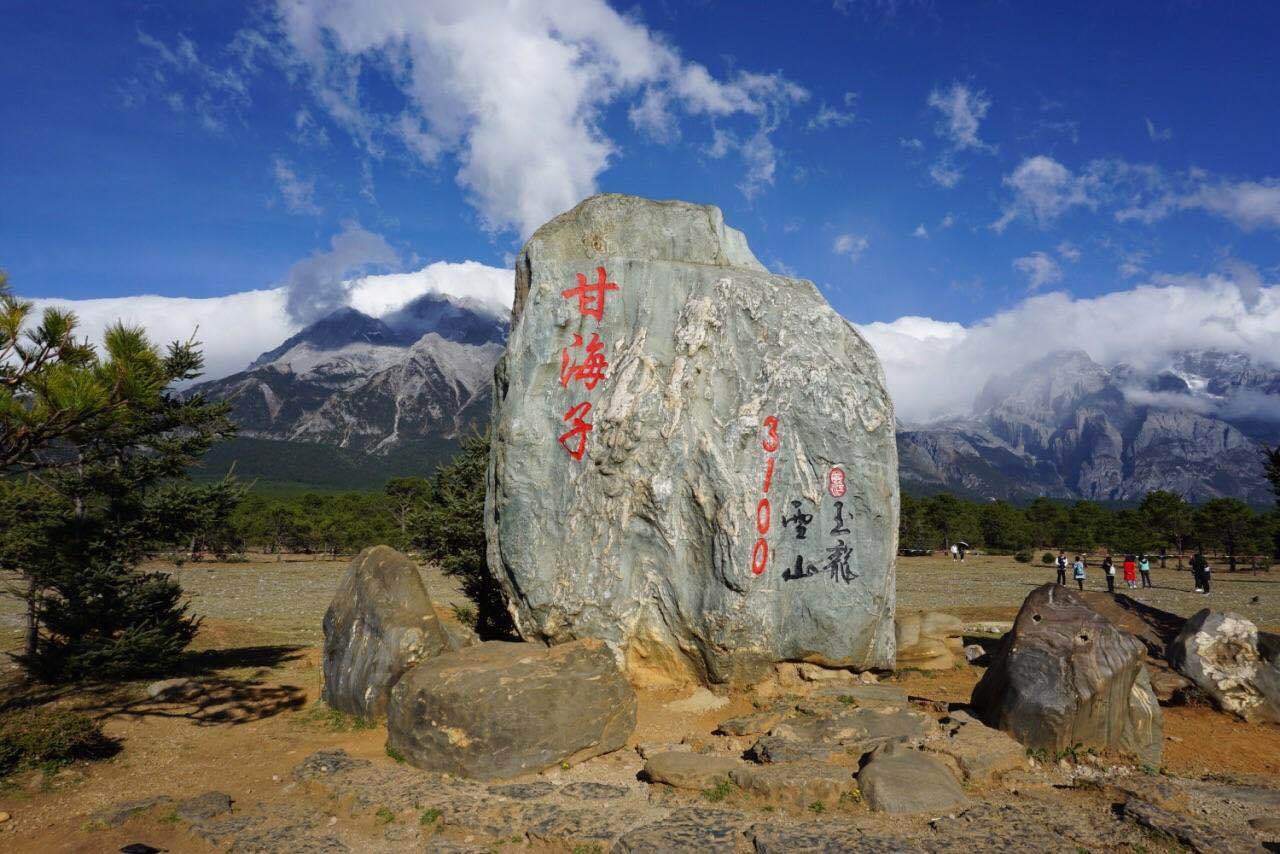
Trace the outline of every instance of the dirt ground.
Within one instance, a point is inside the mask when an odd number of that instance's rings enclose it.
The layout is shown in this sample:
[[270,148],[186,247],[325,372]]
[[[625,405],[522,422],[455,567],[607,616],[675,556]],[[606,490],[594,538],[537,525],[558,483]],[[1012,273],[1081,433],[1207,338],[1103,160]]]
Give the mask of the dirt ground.
[[[0,851],[112,851],[139,840],[168,851],[218,850],[188,832],[165,806],[115,827],[103,827],[93,816],[113,803],[162,795],[178,800],[211,790],[225,791],[237,801],[298,810],[299,791],[291,770],[314,751],[340,747],[354,757],[388,765],[383,728],[354,729],[319,705],[321,620],[346,561],[297,561],[190,565],[174,570],[204,620],[192,673],[202,681],[202,695],[189,701],[158,702],[148,697],[143,683],[63,696],[58,701],[97,714],[122,748],[113,759],[70,767],[52,774],[30,773],[15,776],[0,788],[0,811],[11,814],[0,826]],[[968,620],[1011,620],[1028,590],[1055,577],[1053,567],[1017,564],[1011,558],[971,556],[962,564],[940,556],[898,560],[898,610],[941,610]],[[1249,778],[1280,786],[1280,727],[1244,724],[1200,705],[1165,708],[1165,771],[1193,778]],[[1154,568],[1155,589],[1133,591],[1134,598],[1187,617],[1204,607],[1234,611],[1273,631],[1280,627],[1280,574],[1216,574],[1211,597],[1190,593],[1189,573]],[[689,695],[691,689],[641,690],[639,721],[632,743],[704,738],[717,722],[749,710],[748,698],[733,696],[719,708],[677,713],[668,704]],[[964,703],[983,670],[967,665],[948,672],[904,672],[891,677],[915,697],[947,703]],[[553,776],[565,781],[603,779],[636,786],[631,767],[605,757]],[[21,638],[21,603],[0,597],[0,649],[15,650]],[[466,603],[454,582],[430,567],[423,576],[441,612]],[[342,826],[376,819],[336,807],[322,820]],[[1091,566],[1088,587],[1106,589],[1098,570]]]

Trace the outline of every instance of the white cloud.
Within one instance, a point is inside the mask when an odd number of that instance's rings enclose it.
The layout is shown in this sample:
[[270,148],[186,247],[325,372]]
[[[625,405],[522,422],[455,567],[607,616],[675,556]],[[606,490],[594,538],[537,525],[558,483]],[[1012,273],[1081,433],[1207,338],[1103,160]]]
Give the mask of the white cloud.
[[845,109],[841,110],[824,102],[820,106],[819,111],[808,121],[807,130],[820,130],[832,127],[842,127],[852,124],[856,117],[852,109],[857,99],[857,93],[851,92],[845,92],[843,99]]
[[1178,206],[1184,208],[1199,208],[1227,218],[1246,231],[1262,228],[1280,229],[1280,179],[1265,179],[1260,182],[1253,181],[1202,183],[1195,190],[1178,200]]
[[922,151],[924,147],[924,143],[919,138],[900,138],[899,142],[900,146],[911,151]]
[[1001,216],[992,226],[998,233],[1017,218],[1032,220],[1043,227],[1053,222],[1072,207],[1081,206],[1096,207],[1095,193],[1102,181],[1094,170],[1081,175],[1074,175],[1067,167],[1050,157],[1039,155],[1025,159],[1010,175],[1003,179],[1004,185],[1013,191],[1013,198],[1006,206]]
[[955,218],[953,214],[947,213],[939,223],[939,229],[947,229],[951,227],[955,224]]
[[1068,240],[1064,240],[1057,245],[1056,250],[1060,257],[1069,262],[1074,263],[1080,260],[1082,254],[1078,247]]
[[986,116],[991,105],[991,101],[983,90],[975,90],[964,84],[956,82],[947,90],[934,89],[928,96],[927,105],[942,113],[944,120],[937,125],[936,132],[939,136],[948,139],[955,150],[995,151],[993,147],[982,141],[978,135],[980,123]]
[[1048,284],[1053,284],[1063,279],[1063,272],[1055,260],[1043,251],[1034,251],[1029,255],[1017,258],[1012,263],[1013,268],[1027,277],[1028,281],[1028,290],[1033,292]]
[[869,246],[869,240],[864,236],[847,233],[837,236],[833,243],[832,251],[837,254],[847,256],[852,262],[856,262]]
[[286,293],[286,310],[291,318],[301,324],[310,323],[349,303],[352,279],[371,268],[394,266],[400,261],[398,255],[383,237],[364,229],[354,222],[344,222],[342,231],[331,238],[329,250],[318,250],[293,265],[288,272],[284,286]]
[[[422,3],[417,0],[278,0],[277,12],[295,64],[304,70],[319,103],[372,157],[382,157],[387,138],[396,139],[427,164],[434,164],[443,152],[453,154],[460,165],[456,177],[489,230],[515,229],[524,235],[597,190],[597,179],[619,152],[602,127],[604,110],[615,103],[631,103],[630,119],[638,129],[663,142],[676,138],[676,112],[717,121],[719,149],[739,151],[748,171],[740,186],[749,198],[773,182],[779,153],[771,137],[791,107],[806,100],[808,92],[779,75],[741,71],[719,80],[703,66],[685,60],[669,42],[633,18],[620,15],[602,0],[560,0],[517,4],[488,0]],[[393,115],[379,114],[366,94],[367,76],[378,73],[401,90],[409,106]]]
[[274,163],[274,172],[279,192],[287,210],[292,213],[306,215],[319,215],[323,210],[314,202],[315,186],[315,179],[302,179],[288,161],[281,157],[276,157]]
[[912,233],[913,237],[924,239],[928,239],[929,233],[927,229],[923,223],[920,223]]
[[1145,123],[1148,134],[1151,141],[1156,142],[1167,141],[1173,139],[1173,133],[1172,128],[1158,129],[1150,118],[1145,118]]
[[961,179],[963,173],[957,168],[949,157],[944,155],[932,164],[929,169],[930,177],[939,185],[948,189],[955,187]]
[[[287,310],[289,292],[284,286],[206,298],[185,298],[145,295],[86,300],[36,299],[37,313],[44,307],[56,307],[76,312],[80,335],[99,345],[106,327],[118,321],[143,326],[153,341],[162,345],[174,340],[185,340],[195,334],[202,346],[206,362],[205,378],[218,378],[244,369],[257,355],[272,349],[303,327]],[[513,272],[472,261],[453,263],[440,261],[414,272],[369,276],[342,283],[351,306],[371,316],[386,316],[428,291],[476,301],[510,311],[514,293]]]
[[1157,276],[1142,286],[1092,298],[1075,298],[1061,291],[1033,296],[1006,310],[969,326],[916,317],[858,326],[879,353],[898,412],[904,420],[918,422],[946,415],[968,413],[978,393],[990,378],[1019,368],[1054,351],[1078,347],[1106,366],[1124,362],[1148,371],[1166,367],[1174,353],[1191,349],[1216,349],[1244,353],[1262,363],[1280,367],[1275,341],[1280,340],[1280,283],[1258,284],[1258,271],[1245,266],[1246,277],[1231,267],[1207,276]]

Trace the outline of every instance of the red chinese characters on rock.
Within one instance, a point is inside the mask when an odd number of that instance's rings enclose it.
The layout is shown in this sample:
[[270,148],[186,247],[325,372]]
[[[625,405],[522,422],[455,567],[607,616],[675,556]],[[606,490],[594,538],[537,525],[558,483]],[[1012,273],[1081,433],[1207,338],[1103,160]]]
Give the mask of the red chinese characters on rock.
[[832,467],[828,474],[828,490],[830,495],[836,498],[843,497],[846,493],[846,479],[844,471],[839,467]]
[[766,460],[762,486],[762,496],[757,505],[756,512],[756,527],[759,537],[753,546],[751,568],[752,573],[757,576],[762,575],[768,566],[769,547],[766,537],[771,527],[771,505],[768,497],[775,468],[775,454],[780,446],[777,417],[771,415],[766,417],[763,422],[766,433],[762,441],[762,449],[771,455]]
[[604,348],[597,333],[592,333],[590,340],[586,345],[587,358],[581,363],[573,362],[569,350],[583,347],[582,335],[574,334],[571,347],[562,349],[561,372],[561,385],[566,388],[570,381],[580,381],[591,391],[598,382],[604,378],[608,364],[601,352]]
[[[585,345],[586,357],[578,363],[570,351],[584,348],[583,335],[575,333],[571,345],[562,349],[560,381],[562,387],[568,387],[571,382],[579,382],[589,391],[605,378],[608,362],[603,354],[605,347],[598,334],[593,332]],[[590,283],[584,274],[576,274],[577,286],[562,291],[562,298],[576,299],[580,314],[601,322],[606,306],[606,294],[619,290],[619,285],[608,280],[608,275],[604,267],[596,267],[596,281]],[[594,426],[585,420],[593,408],[589,402],[583,401],[571,407],[563,416],[563,420],[570,424],[570,429],[559,437],[559,442],[574,460],[582,461],[587,449],[587,438]]]
[[596,271],[597,281],[589,284],[584,274],[577,274],[577,287],[562,291],[562,296],[566,298],[577,297],[580,314],[586,316],[592,316],[598,323],[602,318],[605,307],[606,293],[610,291],[615,291],[620,288],[616,283],[608,282],[605,267],[598,267]]

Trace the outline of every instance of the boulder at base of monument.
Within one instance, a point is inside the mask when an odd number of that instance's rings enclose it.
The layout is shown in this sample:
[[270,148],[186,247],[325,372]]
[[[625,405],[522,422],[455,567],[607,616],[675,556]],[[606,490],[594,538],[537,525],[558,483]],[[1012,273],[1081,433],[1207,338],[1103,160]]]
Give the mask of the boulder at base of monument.
[[742,234],[726,226],[717,207],[601,194],[539,228],[517,258],[513,325],[506,353],[496,369],[494,431],[486,506],[489,567],[505,589],[521,634],[555,643],[583,637],[602,637],[623,658],[635,677],[755,682],[777,661],[801,661],[860,669],[892,667],[894,656],[894,575],[899,506],[893,410],[876,355],[857,331],[831,308],[811,282],[770,274],[752,255]]
[[1280,722],[1280,668],[1275,661],[1268,661],[1259,648],[1259,634],[1254,623],[1234,613],[1224,613],[1203,609],[1188,620],[1179,634],[1170,644],[1168,654],[1170,663],[1210,697],[1218,708],[1251,722]]
[[1144,662],[1145,650],[1142,643],[1091,609],[1075,591],[1051,583],[1032,590],[973,693],[972,704],[979,717],[989,725],[1010,733],[1023,745],[1053,753],[1077,746],[1115,749],[1136,756],[1143,762],[1158,767],[1162,751],[1162,713],[1151,687]]
[[612,654],[601,641],[584,640],[548,648],[538,644],[489,641],[424,662],[407,673],[394,688],[388,711],[388,746],[418,768],[484,780],[503,779],[544,770],[565,762],[574,763],[621,748],[636,725],[636,694],[619,670]]
[[952,669],[965,659],[962,621],[954,616],[937,612],[910,612],[896,614],[895,627],[897,651],[896,667],[900,669],[941,670]]
[[406,671],[418,662],[449,650],[452,646],[433,608],[417,566],[411,559],[387,546],[376,546],[363,550],[350,564],[324,617],[323,698],[334,709],[368,718],[384,715],[390,690]]

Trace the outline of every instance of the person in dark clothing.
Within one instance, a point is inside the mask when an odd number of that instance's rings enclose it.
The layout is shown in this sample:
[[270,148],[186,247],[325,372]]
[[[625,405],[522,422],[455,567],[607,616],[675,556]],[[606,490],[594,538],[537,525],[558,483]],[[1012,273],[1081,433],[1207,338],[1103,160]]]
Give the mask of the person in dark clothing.
[[1103,559],[1102,568],[1106,579],[1107,587],[1107,591],[1114,594],[1115,590],[1115,568],[1113,559],[1109,554]]
[[1151,581],[1150,572],[1150,566],[1149,557],[1145,554],[1140,556],[1138,564],[1138,568],[1141,579],[1141,586],[1144,588],[1149,588],[1153,586]]
[[1061,550],[1056,560],[1057,572],[1057,584],[1064,586],[1066,585],[1067,559],[1065,552]]
[[1208,586],[1208,562],[1202,553],[1197,551],[1191,561],[1191,569],[1193,574],[1194,592],[1200,593],[1207,592]]

